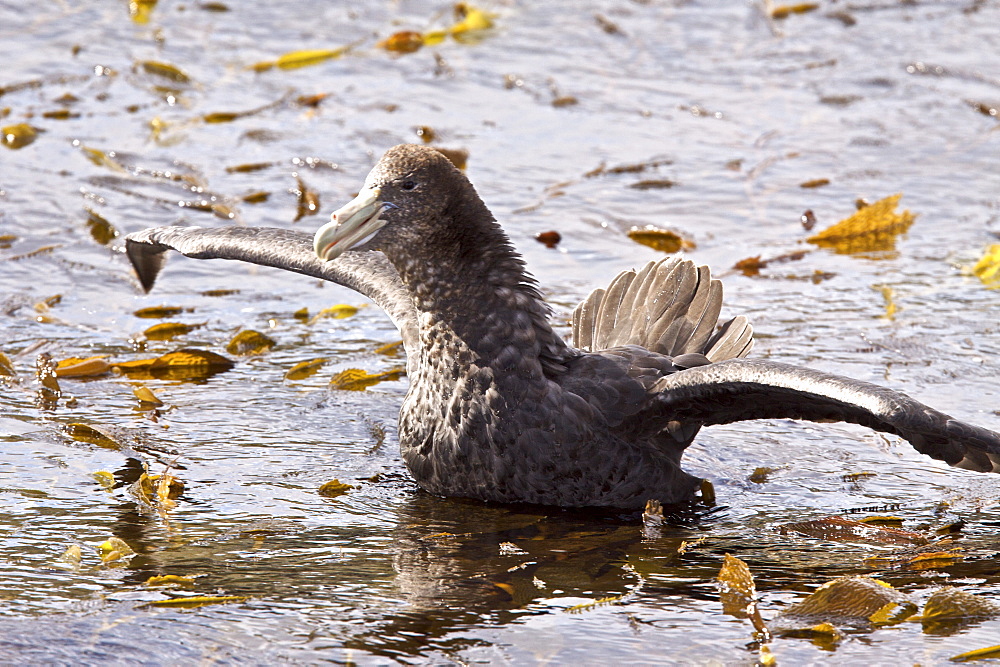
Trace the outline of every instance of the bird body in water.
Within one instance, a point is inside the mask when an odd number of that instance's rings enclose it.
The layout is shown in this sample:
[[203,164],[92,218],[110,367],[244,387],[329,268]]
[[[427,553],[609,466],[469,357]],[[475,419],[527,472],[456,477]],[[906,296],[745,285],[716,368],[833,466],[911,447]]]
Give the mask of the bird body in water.
[[361,192],[310,239],[299,233],[265,228],[156,228],[129,235],[125,247],[145,289],[150,289],[170,248],[192,257],[239,259],[328,279],[358,290],[384,308],[402,333],[410,385],[398,419],[401,455],[419,485],[434,493],[493,501],[638,509],[651,500],[669,503],[692,499],[701,480],[681,470],[680,458],[702,426],[749,419],[782,418],[853,422],[905,437],[917,450],[956,466],[981,471],[1000,472],[1000,435],[953,419],[898,392],[862,382],[780,363],[742,359],[752,348],[752,329],[742,316],[718,326],[723,290],[704,267],[673,257],[619,275],[606,290],[596,290],[574,311],[574,347],[565,343],[549,324],[550,311],[516,251],[466,177],[433,148],[405,145],[390,149],[370,173]]

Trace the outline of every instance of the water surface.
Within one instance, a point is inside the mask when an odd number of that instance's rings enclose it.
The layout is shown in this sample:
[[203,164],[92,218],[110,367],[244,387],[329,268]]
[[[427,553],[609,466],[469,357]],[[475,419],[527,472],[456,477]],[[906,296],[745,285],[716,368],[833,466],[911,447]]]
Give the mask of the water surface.
[[[6,3],[0,6],[0,124],[27,123],[42,130],[32,144],[0,154],[0,350],[12,359],[21,382],[0,385],[0,626],[5,654],[27,662],[265,663],[294,662],[751,664],[759,655],[749,622],[723,613],[715,580],[725,552],[744,558],[755,575],[765,620],[830,578],[874,573],[920,603],[942,584],[1000,599],[1000,489],[995,478],[954,470],[916,454],[907,444],[854,427],[777,421],[706,429],[686,458],[688,469],[715,483],[718,507],[688,509],[651,536],[632,517],[492,506],[428,496],[413,484],[398,456],[394,425],[406,378],[356,392],[329,389],[329,377],[346,367],[385,372],[402,362],[373,351],[398,338],[389,320],[371,305],[348,318],[305,323],[294,313],[365,301],[346,289],[274,270],[173,257],[152,294],[143,296],[98,215],[121,235],[153,225],[270,225],[313,231],[357,189],[384,149],[434,133],[434,145],[469,151],[467,174],[520,249],[563,320],[578,300],[622,270],[662,256],[624,235],[633,225],[668,227],[697,242],[689,255],[725,278],[728,314],[746,313],[758,331],[755,355],[819,368],[891,386],[964,420],[1000,431],[1000,298],[964,272],[1000,230],[1000,139],[996,117],[980,111],[1000,104],[1000,6],[987,2],[823,4],[815,11],[775,22],[754,3],[647,2],[494,2],[495,28],[465,41],[451,39],[406,55],[390,55],[375,44],[398,30],[428,30],[455,22],[447,2],[313,3],[300,2],[155,3],[145,23],[130,18],[128,3]],[[243,327],[268,333],[277,346],[201,382],[145,381],[166,404],[156,415],[141,409],[127,377],[62,380],[58,402],[38,401],[35,356],[141,358],[188,346],[218,352]],[[996,618],[933,632],[916,622],[850,631],[837,643],[778,637],[768,646],[783,663],[941,663],[959,652],[997,644]],[[780,533],[781,524],[833,515],[856,518],[889,512],[915,531],[961,520],[964,562],[921,571],[869,568],[863,559],[892,549]],[[820,249],[751,278],[730,269],[738,260],[808,249],[799,216],[812,209],[821,229],[853,213],[855,199],[877,200],[898,192],[918,219],[892,252],[850,256]],[[194,576],[190,594],[246,596],[246,602],[184,610],[142,607],[168,594],[144,586],[150,575]],[[170,468],[186,485],[169,513],[142,506],[127,489],[146,464],[154,475]],[[78,423],[137,429],[143,446],[132,454],[69,438],[65,426]],[[292,51],[348,46],[348,54],[308,68],[255,72],[247,67]],[[95,547],[115,535],[140,552],[120,568],[101,565]],[[141,332],[159,320],[202,325],[174,341],[142,341]],[[329,357],[322,371],[300,382],[283,379],[295,362]],[[134,311],[159,304],[190,309],[166,320],[140,319]],[[319,195],[319,209],[295,221],[302,185]],[[84,547],[78,571],[53,565],[73,543]],[[334,478],[356,487],[332,500],[317,489]],[[532,238],[550,229],[564,237],[555,250]],[[673,187],[636,189],[642,179],[670,180]],[[100,470],[118,480],[109,492],[94,479]],[[897,312],[888,319],[883,287],[890,287]],[[237,114],[229,122],[205,123],[209,114]],[[774,469],[761,483],[749,479],[761,466]],[[639,173],[610,167],[656,163]]]

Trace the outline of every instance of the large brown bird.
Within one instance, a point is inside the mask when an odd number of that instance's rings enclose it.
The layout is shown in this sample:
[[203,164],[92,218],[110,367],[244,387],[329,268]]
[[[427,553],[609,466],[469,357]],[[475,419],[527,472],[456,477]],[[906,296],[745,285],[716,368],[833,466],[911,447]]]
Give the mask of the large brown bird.
[[398,419],[402,458],[418,483],[432,493],[493,501],[636,509],[652,498],[667,504],[692,498],[701,481],[680,469],[681,456],[702,426],[754,419],[779,418],[851,422],[904,437],[920,452],[958,467],[987,472],[1000,472],[1000,434],[958,421],[901,393],[864,382],[781,363],[743,359],[752,346],[752,329],[742,316],[718,326],[723,289],[706,268],[673,257],[619,275],[606,290],[596,290],[575,309],[572,348],[550,327],[550,311],[522,260],[467,178],[435,149],[404,144],[388,151],[371,171],[359,196],[336,212],[314,237],[281,229],[229,227],[214,229],[170,227],[150,229],[127,236],[127,252],[145,289],[151,288],[169,248],[198,259],[228,258],[281,268],[343,284],[367,296],[385,310],[400,330],[408,359],[409,388]]

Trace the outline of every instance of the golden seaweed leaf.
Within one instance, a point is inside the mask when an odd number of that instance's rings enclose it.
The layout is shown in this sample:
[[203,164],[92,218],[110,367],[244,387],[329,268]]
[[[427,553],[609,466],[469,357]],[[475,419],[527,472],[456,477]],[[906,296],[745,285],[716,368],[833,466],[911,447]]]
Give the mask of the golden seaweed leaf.
[[239,356],[246,356],[266,353],[276,344],[275,340],[259,332],[252,330],[243,330],[231,339],[226,348],[229,353]]
[[149,74],[160,77],[179,84],[189,84],[191,81],[190,77],[176,66],[166,63],[155,61],[141,61],[137,63],[137,67]]
[[763,484],[768,482],[770,475],[778,470],[778,468],[766,467],[757,467],[748,478],[749,481],[756,484]]
[[449,35],[458,41],[466,42],[475,40],[485,31],[493,27],[493,14],[464,3],[457,3],[454,8],[457,21],[446,28],[433,30],[423,33],[410,30],[396,32],[385,39],[378,42],[375,46],[396,53],[412,53],[425,46],[432,46],[442,43]]
[[12,362],[7,355],[0,351],[0,376],[17,377],[16,371]]
[[[420,49],[425,43],[425,37],[421,33],[414,31],[401,31],[393,34],[377,43],[377,46],[391,52],[400,53],[411,53]],[[443,39],[443,33],[440,38]]]
[[109,221],[99,214],[89,208],[85,208],[88,215],[86,224],[91,235],[94,240],[101,245],[107,245],[120,235],[116,229]]
[[3,127],[0,131],[0,143],[9,148],[14,149],[20,149],[34,142],[41,130],[27,123],[20,123]]
[[68,435],[75,440],[92,444],[105,448],[114,449],[119,449],[119,444],[116,440],[102,432],[99,428],[91,425],[79,422],[75,422],[67,425],[65,429]]
[[724,560],[718,576],[720,595],[724,613],[739,618],[748,618],[750,605],[755,601],[756,593],[754,580],[749,568],[744,561],[728,553],[724,555]]
[[102,356],[96,356],[85,359],[75,358],[69,358],[58,362],[55,368],[55,376],[69,378],[76,377],[93,377],[103,375],[109,373],[112,367],[110,363],[106,361],[106,357]]
[[304,217],[314,215],[318,213],[320,209],[320,201],[318,192],[307,186],[301,178],[297,176],[297,183],[296,187],[293,191],[297,196],[297,200],[296,215],[293,222],[297,222]]
[[331,49],[321,49],[299,50],[286,53],[271,61],[263,61],[253,64],[248,68],[261,73],[275,67],[286,70],[293,69],[315,65],[331,59],[339,58],[350,50],[353,45]]
[[902,517],[892,516],[875,515],[860,519],[861,523],[901,529],[903,526],[903,521]]
[[293,381],[303,380],[315,374],[323,365],[330,360],[327,358],[318,358],[299,362],[286,372],[285,379]]
[[138,24],[147,24],[153,10],[157,3],[157,0],[131,0],[128,2],[130,15],[133,21]]
[[117,537],[111,537],[103,543],[98,546],[102,562],[106,565],[113,564],[117,564],[136,555],[136,552],[123,540]]
[[92,476],[96,482],[100,485],[103,490],[110,491],[114,489],[116,482],[114,475],[107,471],[101,471],[93,472]]
[[889,320],[893,320],[898,309],[895,300],[895,293],[893,289],[886,285],[875,286],[881,292],[885,302],[885,313],[882,317]]
[[[309,319],[308,324],[312,325],[321,319],[325,318],[338,319],[342,319],[350,317],[354,315],[358,312],[358,308],[354,306],[345,304],[338,304],[324,309]],[[298,317],[298,310],[295,316]]]
[[251,599],[246,596],[191,596],[185,597],[173,598],[148,602],[136,606],[139,607],[150,607],[187,608],[195,608],[210,605],[231,603],[234,602],[241,602]]
[[724,613],[738,618],[750,620],[754,628],[757,638],[762,641],[769,641],[771,634],[760,613],[756,600],[757,594],[753,577],[747,564],[740,559],[729,554],[725,554],[723,563],[718,576],[720,591],[720,600],[722,604]]
[[152,359],[143,359],[113,363],[113,367],[132,379],[137,379],[200,380],[230,369],[236,364],[230,360],[213,352],[192,348],[186,348]]
[[191,586],[195,584],[195,578],[176,575],[155,575],[148,578],[144,583],[145,586],[150,587]]
[[173,306],[155,306],[140,309],[133,312],[136,317],[151,319],[161,319],[174,316],[184,312],[191,312],[194,308],[189,308]]
[[808,238],[807,241],[821,247],[830,248],[841,254],[849,254],[869,252],[884,252],[894,250],[896,237],[908,230],[915,220],[915,215],[908,210],[898,213],[896,209],[902,194],[896,194],[859,209],[851,216]]
[[164,404],[154,393],[154,392],[144,385],[141,385],[133,388],[133,395],[139,400],[141,405],[147,406],[152,408],[163,406]]
[[904,615],[909,618],[916,610],[916,606],[904,595],[885,582],[869,577],[853,576],[838,579],[825,583],[805,599],[786,608],[779,616],[783,625],[800,626],[804,623],[811,624],[818,622],[846,622],[869,619],[880,614],[886,615],[886,606],[892,604],[899,605],[901,609],[890,614],[894,619]]
[[184,492],[184,482],[173,475],[166,473],[151,475],[147,473],[142,473],[139,478],[129,489],[130,493],[146,505],[153,505],[168,511],[174,508],[178,504],[174,501]]
[[178,336],[184,335],[195,329],[200,328],[204,324],[188,324],[173,322],[164,322],[152,326],[143,331],[143,335],[150,340],[170,340]]
[[353,391],[363,391],[368,387],[384,381],[395,381],[405,374],[405,369],[394,369],[380,373],[370,374],[360,369],[352,368],[343,370],[332,377],[329,384],[332,388]]
[[1000,658],[1000,645],[977,649],[961,653],[950,658],[950,662],[968,662],[989,659]]
[[82,557],[82,548],[75,544],[68,547],[65,552],[52,563],[53,566],[61,569],[65,569],[73,571],[77,571],[80,569]]
[[490,29],[493,25],[493,21],[494,15],[478,8],[472,6],[465,3],[457,3],[455,6],[455,11],[460,20],[448,28],[448,32],[453,35],[474,31]]
[[153,361],[152,369],[172,367],[192,367],[199,368],[204,367],[229,369],[235,364],[222,356],[211,352],[192,348],[186,348],[177,351],[165,354]]
[[392,357],[397,357],[403,349],[402,341],[395,341],[397,342],[388,343],[375,348],[374,353]]
[[910,545],[925,544],[930,541],[925,535],[910,531],[868,524],[835,516],[818,519],[784,524],[779,529],[784,534],[793,532],[824,540],[830,541],[892,545]]
[[319,487],[318,492],[321,495],[328,498],[334,498],[347,493],[355,486],[340,482],[338,478],[325,483]]
[[799,184],[799,187],[805,189],[809,189],[822,187],[830,184],[830,180],[826,178],[820,178],[816,179],[808,180]]
[[819,8],[819,3],[798,3],[800,4],[775,6],[771,11],[771,17],[775,19],[784,19],[794,14],[804,14],[815,10]]
[[634,227],[627,232],[627,236],[634,241],[662,252],[674,253],[684,250],[694,249],[697,244],[675,232],[650,226],[644,228]]
[[925,623],[944,623],[976,618],[992,618],[1000,615],[1000,604],[988,599],[954,587],[943,587],[935,592],[925,603],[923,613],[918,619]]
[[989,247],[983,255],[972,268],[973,273],[978,277],[987,288],[992,289],[1000,289],[1000,244],[994,244]]

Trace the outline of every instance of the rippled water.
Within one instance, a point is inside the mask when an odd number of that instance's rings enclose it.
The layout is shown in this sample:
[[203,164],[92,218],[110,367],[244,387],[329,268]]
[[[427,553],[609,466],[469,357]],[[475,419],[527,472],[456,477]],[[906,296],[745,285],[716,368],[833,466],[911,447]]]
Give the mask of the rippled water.
[[[397,335],[376,307],[307,325],[293,314],[363,300],[345,289],[269,269],[173,257],[151,296],[139,293],[116,240],[103,246],[88,224],[88,208],[122,234],[159,224],[286,226],[311,231],[355,192],[380,152],[431,127],[435,145],[469,150],[468,175],[511,235],[561,315],[619,271],[659,256],[624,235],[631,226],[668,226],[698,243],[690,255],[725,277],[729,313],[747,313],[759,334],[755,355],[808,365],[891,386],[963,419],[1000,431],[1000,297],[960,270],[977,259],[1000,226],[1000,138],[996,117],[976,111],[1000,104],[1000,6],[993,2],[823,3],[817,11],[774,22],[754,3],[606,2],[494,3],[495,28],[465,43],[452,40],[403,56],[388,55],[375,44],[397,30],[442,27],[453,21],[448,3],[185,3],[160,1],[143,24],[130,18],[128,3],[0,3],[0,125],[28,123],[44,131],[23,149],[0,148],[0,238],[0,350],[11,357],[22,382],[0,385],[0,644],[7,659],[23,662],[243,662],[752,663],[758,655],[749,622],[723,614],[715,581],[725,552],[743,557],[755,576],[765,620],[834,576],[874,572],[920,602],[945,583],[994,599],[1000,598],[1000,488],[995,478],[953,470],[916,454],[904,443],[849,426],[767,422],[706,429],[687,457],[687,468],[714,481],[719,507],[687,510],[651,536],[631,517],[499,507],[433,497],[418,491],[399,460],[394,429],[406,379],[355,392],[328,389],[330,375],[347,367],[383,372],[401,363],[373,351]],[[123,377],[60,381],[66,396],[53,405],[39,403],[32,369],[40,351],[59,359],[105,354],[121,361],[193,346],[219,353],[241,327],[264,331],[278,342],[273,351],[201,382],[146,381],[166,404],[153,421]],[[935,632],[916,623],[850,631],[834,645],[786,636],[769,643],[780,663],[939,663],[960,652],[997,644],[996,618]],[[838,514],[855,518],[889,511],[913,530],[961,519],[965,562],[923,571],[871,571],[862,559],[893,550],[779,533],[780,524]],[[898,192],[918,220],[890,254],[854,256],[819,250],[750,279],[727,268],[749,256],[772,257],[807,247],[798,217],[810,208],[823,228],[852,213],[857,197],[873,201]],[[247,596],[246,602],[181,610],[141,606],[166,595],[143,584],[160,573],[196,577],[189,594]],[[143,468],[155,474],[170,468],[187,486],[168,513],[141,507],[127,489]],[[132,315],[138,308],[163,304],[191,309],[170,320],[203,325],[182,338],[135,349],[138,334],[155,322]],[[134,455],[71,439],[64,427],[75,422],[138,429],[145,445]],[[254,72],[247,67],[295,50],[355,46],[343,57],[302,69]],[[95,547],[114,535],[140,552],[123,567],[101,566]],[[295,382],[282,379],[292,364],[318,357],[332,359],[317,375]],[[294,222],[301,183],[319,195],[319,212]],[[79,571],[52,566],[73,543],[85,547]],[[598,167],[660,162],[642,173],[587,175]],[[356,488],[332,500],[316,491],[334,477]],[[556,251],[532,240],[549,229],[564,236]],[[629,187],[644,178],[675,181],[674,187],[646,190]],[[188,81],[149,71],[148,62],[173,65]],[[881,286],[890,286],[898,312],[889,319]],[[104,491],[92,475],[113,472],[118,485]],[[245,114],[220,124],[202,120],[219,113]],[[757,467],[774,468],[762,483],[748,480]],[[808,190],[799,184],[821,177],[831,184]],[[254,192],[270,193],[261,204],[243,200]]]

